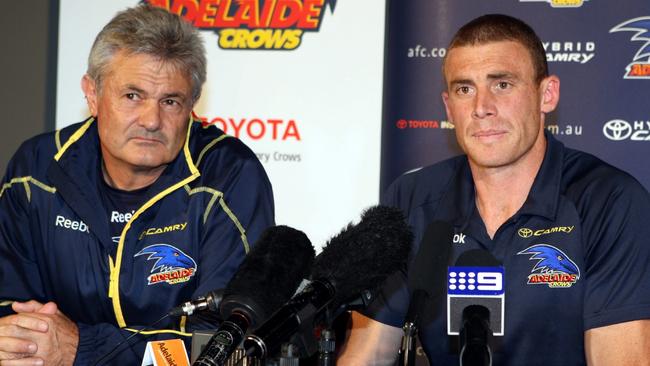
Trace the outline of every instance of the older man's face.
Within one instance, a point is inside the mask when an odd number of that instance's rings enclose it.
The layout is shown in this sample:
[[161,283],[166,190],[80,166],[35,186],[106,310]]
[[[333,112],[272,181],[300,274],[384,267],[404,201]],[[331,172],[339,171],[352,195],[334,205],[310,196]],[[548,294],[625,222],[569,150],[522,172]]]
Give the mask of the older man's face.
[[190,113],[193,105],[190,79],[186,73],[178,70],[174,65],[145,54],[137,54],[127,55],[119,51],[111,62],[101,85],[101,91],[97,90],[95,83],[87,77],[82,80],[91,114],[97,117],[102,156],[107,167],[125,169],[130,173],[144,173],[161,168],[173,160],[178,154],[183,145],[187,130]]

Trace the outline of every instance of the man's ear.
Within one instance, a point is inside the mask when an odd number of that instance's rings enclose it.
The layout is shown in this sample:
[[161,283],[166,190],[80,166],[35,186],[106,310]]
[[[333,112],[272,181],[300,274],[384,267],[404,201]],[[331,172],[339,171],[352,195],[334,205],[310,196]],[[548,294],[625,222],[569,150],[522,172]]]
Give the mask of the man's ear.
[[549,113],[553,111],[559,103],[560,93],[560,79],[554,75],[550,75],[542,80],[540,84],[541,98],[540,107],[541,113]]
[[93,117],[97,117],[97,110],[98,94],[96,84],[94,80],[86,73],[82,78],[81,83],[81,87],[87,101],[88,108],[90,113]]
[[441,93],[441,96],[444,104],[447,116],[447,119],[451,121],[451,117],[448,105],[449,94],[446,90]]

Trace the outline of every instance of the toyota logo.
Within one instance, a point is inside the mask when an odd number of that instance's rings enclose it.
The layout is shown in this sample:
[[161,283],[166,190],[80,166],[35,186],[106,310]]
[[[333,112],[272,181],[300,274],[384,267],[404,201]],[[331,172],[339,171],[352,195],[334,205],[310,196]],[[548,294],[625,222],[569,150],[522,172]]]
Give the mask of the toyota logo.
[[616,120],[611,120],[605,123],[603,127],[603,132],[606,137],[611,140],[618,141],[624,140],[628,138],[632,133],[632,128],[630,124],[625,120],[615,119]]
[[524,238],[528,238],[532,236],[533,235],[533,231],[531,229],[527,228],[521,228],[518,230],[518,234],[522,237]]

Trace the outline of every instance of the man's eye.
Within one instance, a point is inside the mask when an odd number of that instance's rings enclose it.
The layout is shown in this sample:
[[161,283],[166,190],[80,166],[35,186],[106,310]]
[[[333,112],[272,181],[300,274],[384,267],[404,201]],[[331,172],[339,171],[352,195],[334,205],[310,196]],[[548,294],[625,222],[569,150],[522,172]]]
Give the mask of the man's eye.
[[467,86],[462,86],[458,88],[457,91],[460,94],[466,94],[470,93],[470,88]]
[[138,99],[137,98],[137,94],[135,93],[128,93],[125,95],[127,99],[132,100]]
[[500,89],[506,89],[510,87],[510,84],[508,82],[502,81],[498,83],[497,86]]
[[178,104],[175,100],[169,99],[163,101],[163,104],[171,106]]

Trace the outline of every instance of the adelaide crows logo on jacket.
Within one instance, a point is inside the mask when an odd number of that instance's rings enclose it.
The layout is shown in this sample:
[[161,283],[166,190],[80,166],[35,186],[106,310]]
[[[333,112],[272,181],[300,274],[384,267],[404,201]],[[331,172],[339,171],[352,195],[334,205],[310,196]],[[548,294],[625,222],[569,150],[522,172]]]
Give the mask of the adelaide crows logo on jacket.
[[551,288],[567,288],[572,286],[580,278],[580,271],[578,267],[566,254],[556,247],[546,244],[536,244],[516,254],[521,255],[530,255],[529,261],[536,260],[537,262],[528,277],[528,284],[544,284]]
[[189,256],[179,249],[168,244],[156,244],[145,247],[133,257],[148,255],[147,260],[154,261],[151,273],[148,277],[148,285],[163,283],[174,284],[186,282],[196,273],[197,266],[195,261]]

